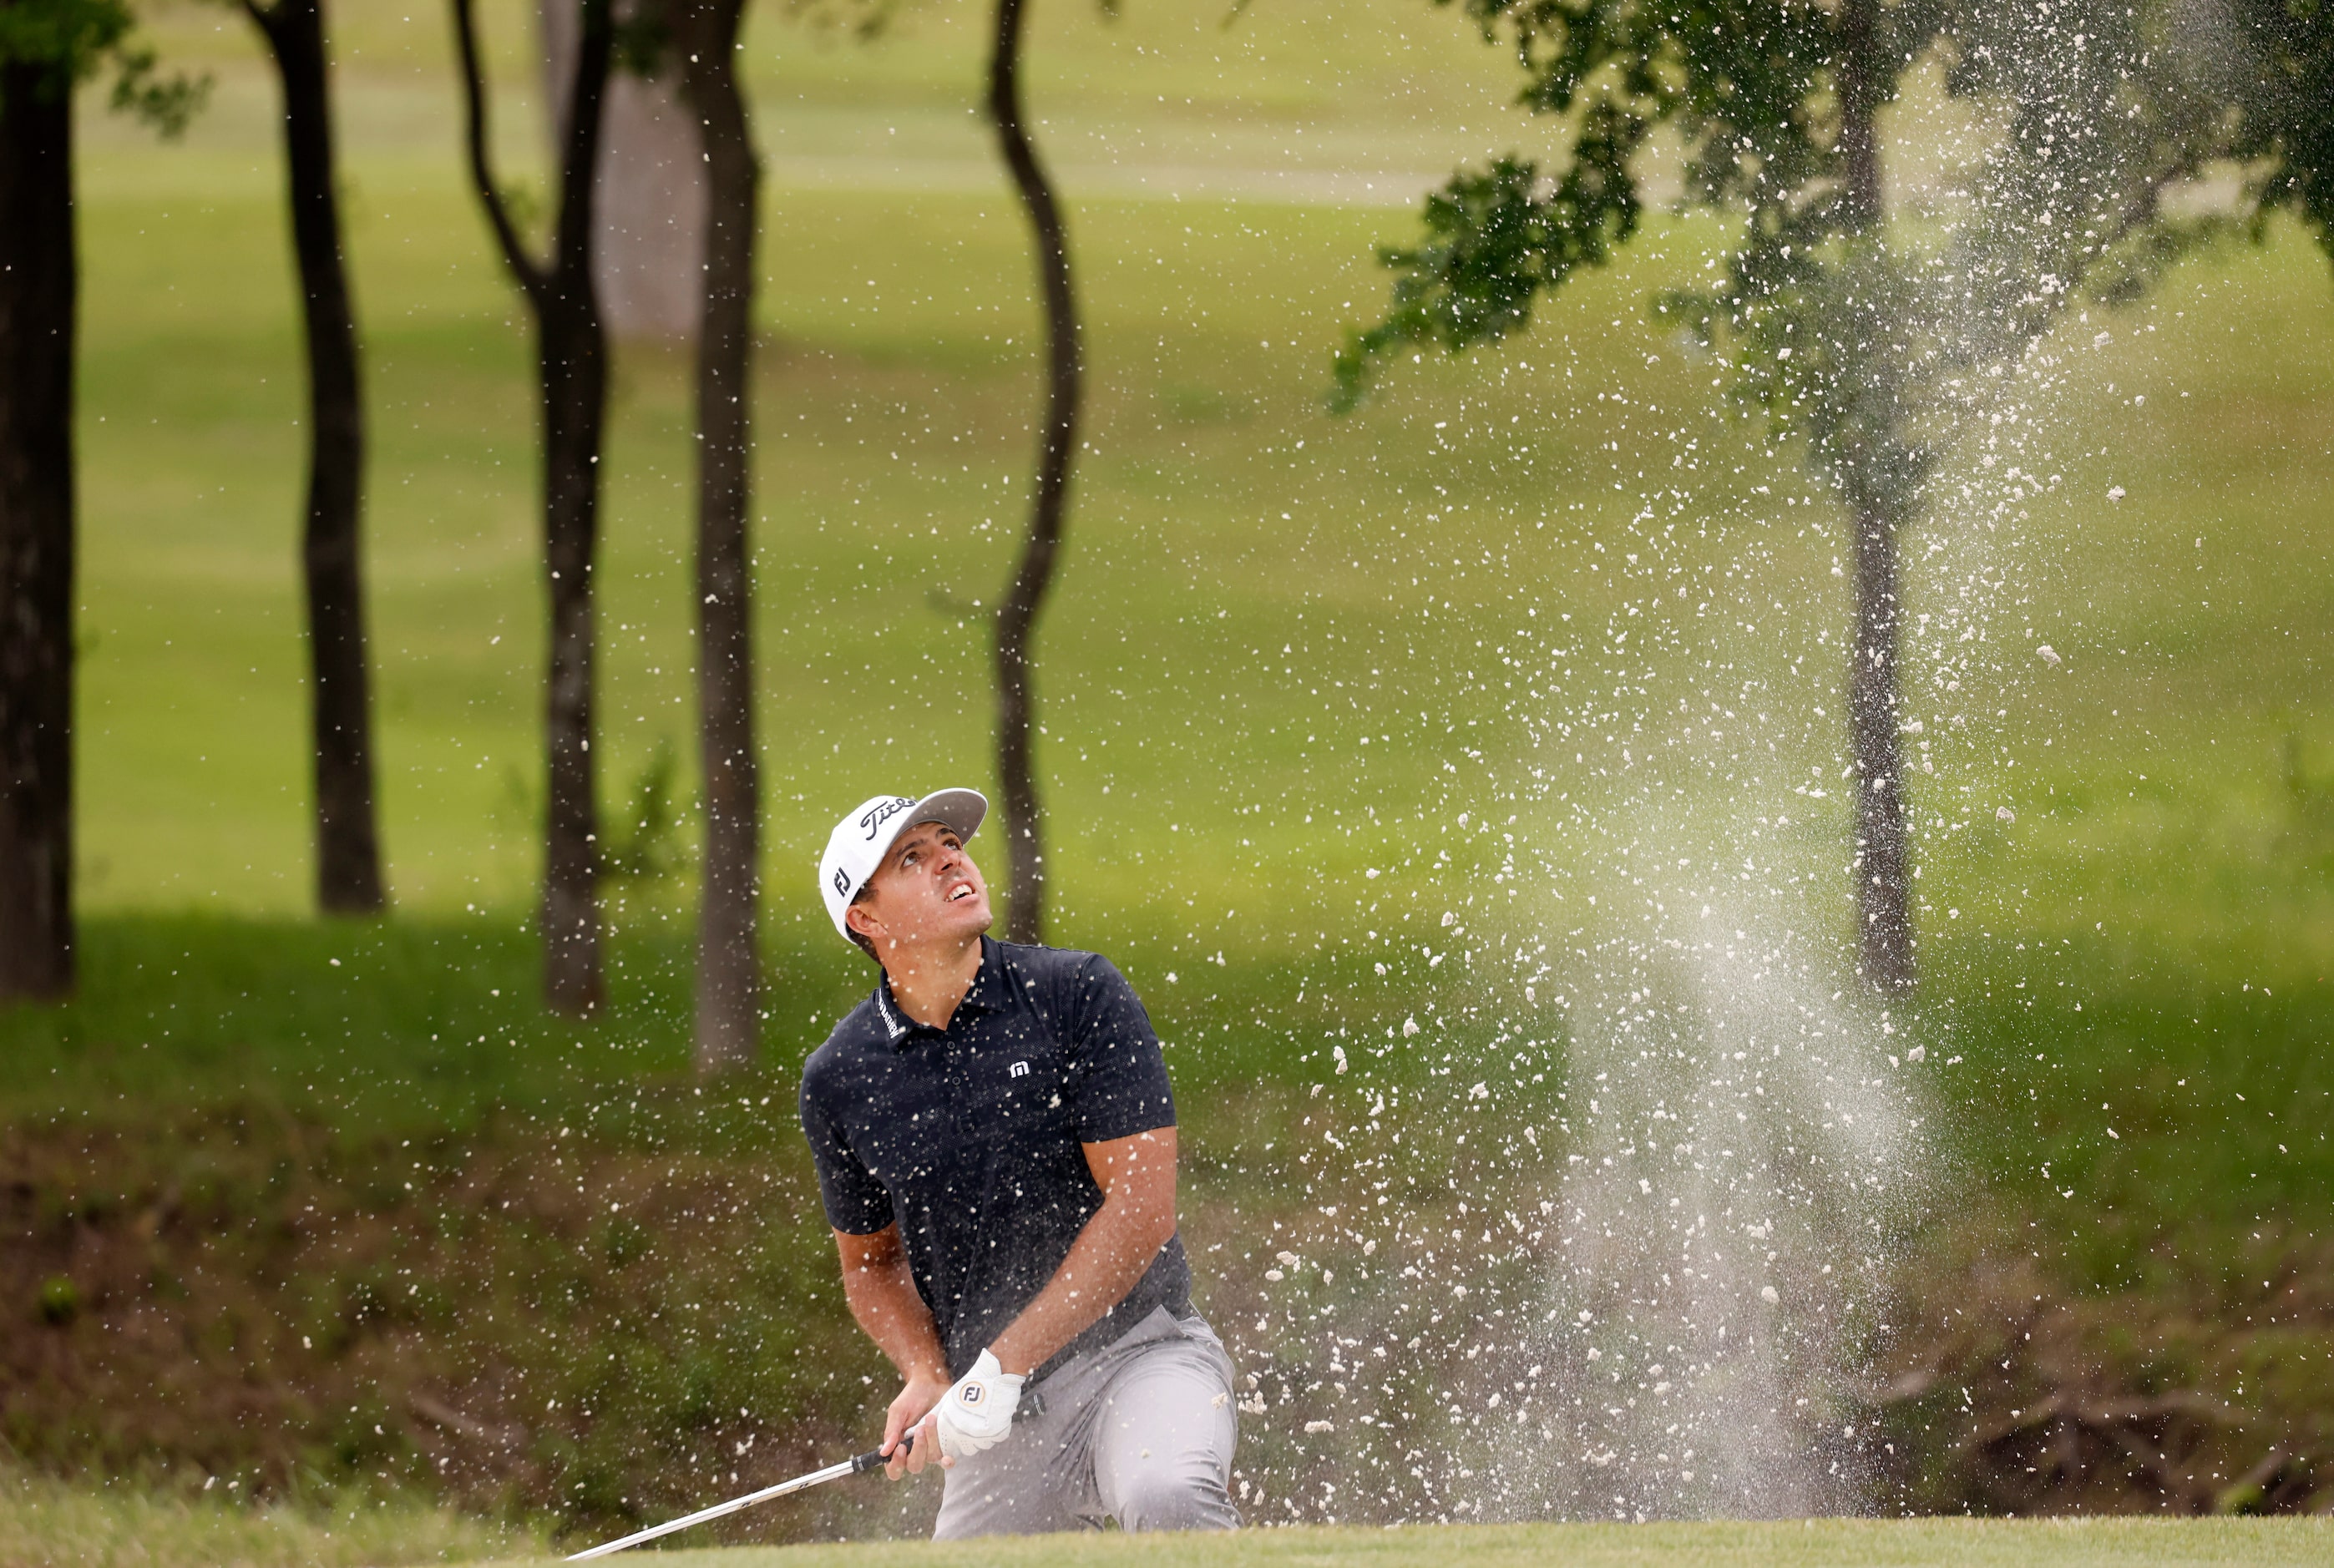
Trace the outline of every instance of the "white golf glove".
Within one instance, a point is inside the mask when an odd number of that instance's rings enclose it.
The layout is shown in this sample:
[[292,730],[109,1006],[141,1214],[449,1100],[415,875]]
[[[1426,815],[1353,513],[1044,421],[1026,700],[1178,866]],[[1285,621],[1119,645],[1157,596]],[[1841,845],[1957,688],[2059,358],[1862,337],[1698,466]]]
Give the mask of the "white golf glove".
[[960,1459],[992,1447],[1008,1436],[1026,1376],[1006,1374],[993,1353],[984,1349],[971,1370],[948,1390],[936,1410],[936,1429],[942,1456]]

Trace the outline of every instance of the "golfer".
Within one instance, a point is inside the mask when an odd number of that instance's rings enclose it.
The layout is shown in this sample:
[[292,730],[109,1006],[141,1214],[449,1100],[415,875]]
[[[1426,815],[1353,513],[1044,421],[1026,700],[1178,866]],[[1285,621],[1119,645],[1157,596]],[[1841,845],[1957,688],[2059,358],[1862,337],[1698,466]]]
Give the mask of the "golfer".
[[805,1063],[800,1104],[854,1317],[902,1375],[881,1446],[892,1478],[936,1461],[946,1470],[936,1539],[1099,1527],[1109,1519],[1127,1530],[1233,1528],[1239,1522],[1226,1488],[1237,1433],[1231,1364],[1220,1341],[1189,1303],[1190,1268],[1176,1229],[1176,1122],[1161,1045],[1133,988],[1097,954],[995,942],[988,890],[965,849],[988,809],[980,794],[955,788],[922,797],[876,796],[837,823],[820,864],[820,887],[836,929],[882,965],[878,984]]

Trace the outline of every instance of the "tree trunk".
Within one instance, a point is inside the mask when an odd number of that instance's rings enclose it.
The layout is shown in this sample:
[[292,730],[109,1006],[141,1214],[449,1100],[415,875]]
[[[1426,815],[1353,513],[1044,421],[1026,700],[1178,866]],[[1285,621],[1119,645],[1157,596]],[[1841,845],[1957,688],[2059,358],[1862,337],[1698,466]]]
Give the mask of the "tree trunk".
[[[1863,411],[1844,423],[1845,449],[1838,455],[1853,530],[1855,616],[1847,676],[1848,726],[1856,787],[1856,882],[1861,966],[1866,980],[1884,994],[1909,990],[1916,977],[1910,878],[1909,818],[1897,717],[1900,592],[1895,537],[1912,489],[1897,428],[1901,370],[1887,354],[1886,322],[1850,320],[1839,334],[1843,356],[1837,372],[1858,382],[1848,396]],[[1849,225],[1868,234],[1883,220],[1883,205],[1876,119],[1889,72],[1876,52],[1877,0],[1847,0],[1840,17],[1840,152]]]
[[303,553],[308,613],[319,905],[327,914],[377,915],[385,906],[373,784],[370,678],[361,553],[364,431],[357,338],[338,210],[329,70],[321,0],[278,0],[268,8],[248,0],[246,5],[271,47],[282,80],[290,212],[302,284],[310,399],[308,501]]
[[594,592],[601,452],[606,401],[606,346],[593,270],[595,163],[600,138],[602,101],[611,64],[612,29],[606,0],[585,0],[561,177],[561,202],[540,325],[538,357],[543,404],[546,559],[550,620],[545,716],[547,750],[546,854],[542,910],[546,999],[554,1011],[580,1015],[604,1002],[596,838],[596,773],[591,753],[594,727],[595,639]]
[[587,286],[563,293],[541,321],[538,361],[542,389],[549,639],[545,703],[547,767],[545,864],[541,912],[546,1000],[555,1012],[586,1013],[604,1001],[597,890],[596,773],[591,755],[594,728],[595,632],[593,568],[597,544],[598,459],[606,398],[604,340]]
[[604,1000],[597,881],[595,774],[593,760],[595,631],[593,576],[596,552],[600,454],[606,402],[606,347],[593,273],[595,167],[612,50],[612,28],[608,0],[585,0],[560,149],[558,205],[550,259],[539,264],[526,251],[488,166],[485,89],[479,64],[472,0],[453,0],[466,105],[468,167],[503,255],[535,314],[543,431],[545,529],[550,630],[545,702],[547,770],[545,874],[541,907],[546,1002],[554,1011],[574,1015],[590,1011]]
[[[704,163],[698,111],[687,102],[686,50],[664,50],[652,74],[617,70],[607,84],[596,195],[595,273],[607,331],[616,340],[684,342],[694,337],[700,315],[699,268],[704,251],[711,172]],[[562,133],[578,34],[581,0],[542,0],[539,8],[547,105],[555,144]],[[661,0],[625,0],[618,8],[619,24],[638,19]],[[679,18],[693,0],[662,0],[668,18]]]
[[75,486],[72,428],[78,284],[72,181],[72,91],[68,72],[34,63],[0,65],[0,1000],[63,998],[74,986],[72,752]]
[[1008,936],[1016,942],[1040,943],[1044,936],[1045,892],[1043,832],[1031,750],[1035,700],[1031,687],[1029,646],[1058,555],[1082,393],[1083,355],[1066,237],[1056,197],[1024,129],[1018,72],[1024,0],[998,0],[988,104],[1002,153],[1031,225],[1046,320],[1048,390],[1028,534],[1018,572],[997,612],[995,659],[998,692],[998,759],[1003,822],[1009,861]]
[[748,531],[752,307],[756,282],[759,168],[734,66],[744,0],[673,0],[678,52],[685,61],[687,94],[701,129],[702,166],[709,196],[701,273],[701,309],[697,335],[699,697],[706,830],[697,957],[695,1060],[700,1074],[750,1063],[757,1053],[760,1015],[758,932],[759,817]]

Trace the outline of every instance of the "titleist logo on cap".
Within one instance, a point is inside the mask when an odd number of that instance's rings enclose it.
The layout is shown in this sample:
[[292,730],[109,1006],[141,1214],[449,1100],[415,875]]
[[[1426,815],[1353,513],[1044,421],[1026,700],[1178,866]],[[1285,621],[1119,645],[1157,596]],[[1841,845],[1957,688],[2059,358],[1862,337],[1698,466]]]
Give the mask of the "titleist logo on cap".
[[859,820],[865,838],[872,841],[881,824],[901,812],[911,808],[915,803],[911,798],[902,796],[884,801],[865,813]]

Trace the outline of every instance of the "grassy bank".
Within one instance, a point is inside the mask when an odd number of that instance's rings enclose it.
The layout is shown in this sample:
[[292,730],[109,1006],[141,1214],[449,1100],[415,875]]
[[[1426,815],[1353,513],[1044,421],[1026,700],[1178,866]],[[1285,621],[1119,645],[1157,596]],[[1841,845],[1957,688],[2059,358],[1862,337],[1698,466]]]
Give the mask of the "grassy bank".
[[[522,931],[482,920],[323,929],[304,922],[115,916],[92,922],[97,988],[72,1009],[10,1017],[14,1082],[0,1140],[0,1438],[53,1474],[220,1477],[273,1497],[320,1486],[405,1487],[591,1534],[774,1479],[864,1442],[892,1385],[844,1313],[793,1111],[796,1054],[708,1087],[691,1080],[678,987],[687,948],[658,927],[622,938],[610,1012],[584,1026],[545,1021],[524,996],[533,952]],[[1895,1447],[1875,1495],[1893,1507],[2215,1509],[2310,1503],[2334,1396],[2334,1259],[2327,1255],[2322,991],[2234,1000],[2181,1031],[2161,1026],[2181,996],[2126,988],[2107,1005],[1969,1012],[1939,1086],[1955,1118],[1956,1202],[1936,1213],[1900,1287],[1905,1317],[1852,1418],[1886,1423]],[[1562,1043],[1504,1073],[1482,1019],[1372,1054],[1369,1001],[1323,1017],[1351,1046],[1347,1073],[1297,1052],[1264,997],[1162,1002],[1187,1147],[1185,1226],[1206,1309],[1271,1405],[1245,1422],[1242,1474],[1272,1513],[1424,1518],[1514,1500],[1480,1495],[1442,1426],[1444,1395],[1461,1414],[1543,1313],[1548,1240],[1500,1221],[1558,1199],[1583,1129],[1565,1119]],[[861,1489],[734,1525],[733,1540],[915,1530],[929,1497]],[[1340,1347],[1407,1342],[1398,1387],[1336,1448],[1307,1429],[1348,1417]],[[779,1006],[834,1010],[863,976],[782,962]],[[2112,1446],[2128,1414],[2155,1412],[2159,1466],[2136,1468]],[[1307,1266],[1277,1282],[1284,1251]],[[2090,1423],[2067,1448],[2059,1421]]]

